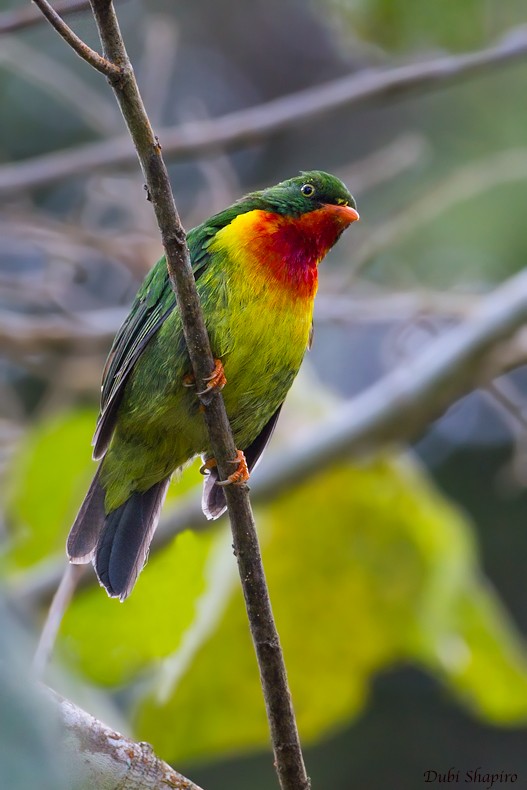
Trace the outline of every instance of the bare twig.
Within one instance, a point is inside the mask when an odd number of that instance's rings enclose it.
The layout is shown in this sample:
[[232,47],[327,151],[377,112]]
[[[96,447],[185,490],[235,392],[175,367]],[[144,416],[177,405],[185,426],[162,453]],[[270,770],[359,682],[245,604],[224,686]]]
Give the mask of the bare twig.
[[67,70],[57,60],[38,51],[17,38],[7,36],[0,40],[0,64],[37,85],[57,100],[69,105],[76,111],[81,119],[100,135],[114,134],[120,130],[120,118],[114,104],[107,100],[100,91],[91,87],[88,82],[80,78],[73,69]]
[[44,350],[67,350],[82,345],[83,350],[107,352],[109,344],[126,316],[126,311],[118,308],[113,308],[78,313],[70,318],[57,315],[53,316],[31,316],[0,310],[0,350],[17,354],[31,354]]
[[[251,482],[251,498],[256,503],[266,503],[325,467],[351,455],[376,451],[391,444],[411,441],[460,396],[527,360],[527,339],[524,325],[527,321],[527,271],[509,280],[480,302],[463,323],[447,331],[426,345],[413,359],[404,361],[393,371],[337,410],[295,445],[284,448],[262,464]],[[153,541],[152,550],[156,550],[170,542],[175,535],[186,529],[202,529],[206,526],[198,498],[192,493],[178,503],[176,510],[162,519]],[[47,562],[44,568],[25,577],[21,576],[13,588],[16,598],[33,606],[52,595],[60,580],[64,564],[54,566]],[[91,574],[85,581],[90,584],[95,581]]]
[[359,160],[355,161],[348,167],[338,173],[344,182],[353,184],[354,195],[361,195],[379,185],[387,182],[419,164],[423,159],[428,146],[426,139],[423,135],[408,132],[397,137],[388,144]]
[[117,732],[68,700],[64,699],[49,689],[43,689],[57,711],[63,734],[61,749],[63,756],[62,763],[68,775],[70,787],[139,788],[143,790],[201,790],[198,786],[158,758],[149,744],[135,742]]
[[47,613],[45,625],[40,635],[39,641],[33,659],[33,669],[36,677],[41,678],[51,657],[57,636],[64,614],[68,607],[80,579],[86,570],[86,565],[78,565],[68,564],[55,594],[51,605]]
[[[527,177],[527,147],[501,151],[480,161],[472,162],[462,167],[457,167],[411,204],[406,206],[390,219],[371,229],[365,240],[355,249],[353,266],[350,274],[346,274],[338,285],[339,292],[350,281],[354,280],[359,272],[382,251],[393,246],[406,236],[412,234],[417,228],[430,222],[459,203],[466,201],[501,184],[517,181],[524,181]],[[491,211],[491,201],[487,207]]]
[[[496,45],[478,52],[441,58],[378,71],[370,69],[264,103],[253,108],[237,111],[209,121],[197,121],[159,131],[165,154],[175,158],[184,158],[216,154],[219,148],[235,148],[262,140],[277,132],[343,107],[349,107],[368,101],[397,98],[411,91],[435,88],[523,58],[527,55],[527,28],[511,29]],[[135,153],[128,137],[124,136],[109,140],[76,147],[72,149],[36,157],[0,168],[0,195],[52,183],[102,167],[129,165],[135,161]]]
[[163,114],[170,98],[172,87],[171,81],[178,53],[178,30],[174,21],[167,15],[151,15],[146,20],[143,52],[137,71],[140,76],[144,100],[149,109],[149,116],[152,124],[156,126],[162,122]]
[[[113,338],[126,317],[127,309],[117,307],[78,312],[67,315],[30,315],[0,309],[0,351],[16,359],[41,353],[62,352],[107,353]],[[318,295],[315,310],[315,322],[354,325],[369,322],[410,320],[420,315],[430,315],[442,319],[462,319],[485,298],[480,295],[446,292],[415,291],[364,296],[338,296],[332,293],[322,293]],[[12,300],[17,295],[13,291]],[[517,359],[517,351],[512,358]]]
[[[106,59],[116,67],[109,79],[136,148],[163,241],[171,283],[176,293],[181,312],[185,336],[195,378],[199,389],[206,389],[206,381],[214,367],[213,359],[197,292],[184,232],[178,216],[160,146],[147,117],[120,31],[112,3],[108,0],[92,0],[92,8]],[[254,644],[258,660],[270,726],[276,766],[282,790],[309,790],[309,781],[306,774],[278,636],[274,622],[249,499],[247,486],[231,486],[226,488],[226,497],[233,535],[233,540]],[[222,479],[226,479],[230,471],[229,464],[237,453],[221,393],[204,400],[204,415],[211,446]],[[71,36],[58,25],[54,25],[71,45]]]
[[[381,291],[365,294],[357,294],[341,295],[332,291],[318,294],[315,309],[315,323],[333,323],[353,326],[368,323],[411,321],[424,315],[434,317],[439,320],[464,319],[485,297],[480,294],[435,291],[415,288],[417,289],[390,293]],[[2,341],[2,325],[0,312],[0,348]]]
[[109,61],[87,45],[73,32],[60,16],[46,0],[32,0],[49,22],[61,36],[78,55],[95,69],[108,77],[118,77],[120,73],[119,67]]
[[[5,11],[0,14],[0,35],[7,33],[13,33],[33,26],[40,25],[43,21],[43,16],[31,6]],[[55,11],[62,17],[82,11],[90,9],[90,4],[89,0],[59,0],[55,5]]]

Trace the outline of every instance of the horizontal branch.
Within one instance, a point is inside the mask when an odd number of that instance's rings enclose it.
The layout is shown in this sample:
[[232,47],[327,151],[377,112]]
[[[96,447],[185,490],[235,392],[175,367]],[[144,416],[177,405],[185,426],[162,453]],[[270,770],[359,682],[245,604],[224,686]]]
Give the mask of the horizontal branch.
[[88,713],[47,688],[47,695],[57,708],[64,735],[61,745],[63,758],[62,762],[68,772],[69,782],[68,786],[76,790],[95,788],[139,787],[143,790],[201,790],[198,786],[177,772],[157,757],[149,744],[135,742],[110,728]]
[[51,315],[26,315],[5,310],[0,310],[0,351],[22,355],[45,351],[62,351],[80,347],[84,350],[107,352],[110,344],[129,311],[115,308],[76,312],[73,316]]
[[[344,107],[349,107],[368,101],[376,101],[397,98],[416,90],[432,89],[523,58],[527,55],[527,27],[511,29],[496,45],[477,52],[443,57],[432,60],[381,70],[369,69],[263,103],[255,107],[230,113],[215,119],[194,122],[159,130],[158,136],[162,143],[164,155],[173,158],[187,158],[217,153],[219,148],[234,148],[248,145],[266,138],[275,133]],[[135,152],[128,136],[123,136],[41,156],[0,167],[0,196],[16,191],[50,184],[75,175],[81,175],[102,167],[130,165],[135,164]]]
[[[404,362],[365,391],[336,410],[331,416],[317,425],[303,441],[270,455],[254,475],[251,482],[251,498],[254,503],[267,503],[281,493],[324,468],[352,455],[371,453],[391,444],[411,441],[422,432],[458,398],[518,364],[525,362],[527,351],[524,325],[527,321],[527,272],[522,272],[509,280],[480,302],[465,321],[433,340],[412,359]],[[176,509],[162,520],[153,541],[153,551],[169,543],[176,534],[186,529],[202,529],[206,526],[201,510],[200,500],[193,493],[179,502]],[[33,605],[53,595],[64,571],[64,563],[58,563],[19,580],[12,588],[17,599]],[[89,573],[83,583],[92,584],[96,577]]]
[[[21,30],[41,24],[44,20],[42,14],[30,5],[21,8],[5,11],[0,14],[0,35],[4,34],[17,32]],[[54,4],[55,11],[62,17],[75,13],[90,9],[90,4],[89,0],[62,0]]]
[[394,248],[406,237],[416,232],[421,226],[431,223],[444,213],[453,209],[456,205],[470,200],[503,184],[526,181],[527,175],[527,147],[501,150],[481,159],[470,162],[462,166],[456,166],[439,180],[433,183],[430,189],[377,225],[369,228],[368,234],[354,250],[353,263],[348,272],[339,278],[338,289],[340,293],[356,280],[358,274],[383,251]]
[[[0,309],[0,352],[19,359],[27,355],[61,352],[107,353],[113,339],[128,314],[128,308],[113,307],[77,312],[67,315],[47,315],[25,314]],[[336,294],[332,292],[319,294],[315,306],[315,323],[336,323],[356,326],[365,323],[384,321],[411,321],[413,317],[428,315],[441,319],[462,318],[485,298],[478,294],[438,292],[423,290],[389,293],[381,292],[366,296]]]

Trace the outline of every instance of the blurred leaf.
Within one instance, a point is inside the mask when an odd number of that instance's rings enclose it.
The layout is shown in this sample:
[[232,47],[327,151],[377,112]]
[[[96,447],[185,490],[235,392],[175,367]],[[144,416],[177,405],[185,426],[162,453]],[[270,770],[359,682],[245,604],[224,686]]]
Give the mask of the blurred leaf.
[[222,611],[222,578],[227,580],[224,597],[231,591],[231,582],[237,577],[227,532],[214,529],[201,533],[187,531],[178,537],[169,548],[154,555],[141,575],[132,596],[122,605],[110,599],[97,587],[79,594],[68,610],[62,628],[64,638],[62,644],[76,664],[88,677],[102,684],[119,684],[130,679],[153,662],[172,653],[179,647],[183,639],[202,627],[202,621],[208,622],[211,612]]
[[[64,552],[65,539],[97,467],[91,457],[91,442],[97,415],[93,410],[75,410],[36,425],[28,434],[13,460],[8,481],[7,510],[11,539],[7,560],[16,568],[28,566],[56,552]],[[173,501],[202,480],[198,472],[199,462],[192,469],[187,471],[177,486],[170,486],[166,501]]]
[[[279,499],[258,516],[270,589],[283,646],[300,729],[305,741],[314,740],[359,713],[365,703],[372,674],[391,664],[407,660],[423,664],[445,680],[464,702],[486,718],[502,722],[527,721],[527,663],[512,625],[507,624],[493,594],[478,577],[474,547],[464,519],[433,490],[418,470],[391,462],[378,462],[359,468],[348,465],[330,470]],[[178,662],[178,653],[164,663],[156,690],[137,710],[138,733],[170,760],[206,758],[235,751],[267,748],[268,734],[259,682],[240,591],[236,587],[226,610],[201,641],[195,639],[193,661],[188,650],[176,673],[170,667]]]
[[[333,11],[340,23],[340,30],[345,23],[362,38],[379,44],[391,50],[444,46],[459,49],[474,47],[480,45],[485,41],[488,25],[488,8],[478,0],[464,0],[463,4],[456,0],[444,0],[440,3],[428,2],[421,0],[360,0],[318,0],[320,5]],[[506,15],[503,21],[506,24]]]
[[13,462],[8,487],[8,519],[13,542],[10,549],[9,558],[15,566],[27,566],[57,551],[63,551],[67,531],[73,520],[96,467],[91,458],[91,439],[95,423],[96,413],[90,409],[71,412],[39,425],[29,433]]

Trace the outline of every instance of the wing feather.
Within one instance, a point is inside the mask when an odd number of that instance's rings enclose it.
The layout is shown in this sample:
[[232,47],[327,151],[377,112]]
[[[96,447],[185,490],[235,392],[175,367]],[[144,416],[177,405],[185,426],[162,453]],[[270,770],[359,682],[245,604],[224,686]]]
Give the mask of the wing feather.
[[[164,256],[147,275],[135,298],[128,316],[115,337],[105,365],[101,390],[101,400],[100,411],[93,439],[93,458],[100,459],[108,448],[116,423],[118,410],[123,396],[126,382],[135,364],[152,338],[173,310],[177,307],[176,298],[169,281],[166,263]],[[203,225],[189,232],[188,241],[192,259],[194,276],[196,281],[208,265],[210,257],[207,251],[208,244],[218,228],[214,226]]]

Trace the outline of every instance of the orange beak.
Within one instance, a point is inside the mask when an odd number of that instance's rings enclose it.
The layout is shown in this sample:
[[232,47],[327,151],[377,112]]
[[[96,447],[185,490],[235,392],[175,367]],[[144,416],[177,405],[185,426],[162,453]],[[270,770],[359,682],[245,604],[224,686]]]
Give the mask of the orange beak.
[[324,204],[324,210],[339,218],[346,226],[360,219],[359,213],[353,207],[346,205]]

